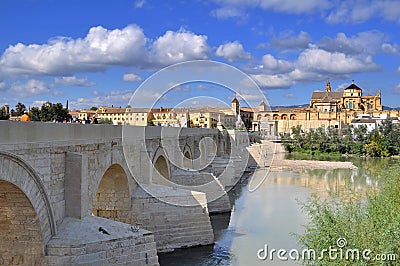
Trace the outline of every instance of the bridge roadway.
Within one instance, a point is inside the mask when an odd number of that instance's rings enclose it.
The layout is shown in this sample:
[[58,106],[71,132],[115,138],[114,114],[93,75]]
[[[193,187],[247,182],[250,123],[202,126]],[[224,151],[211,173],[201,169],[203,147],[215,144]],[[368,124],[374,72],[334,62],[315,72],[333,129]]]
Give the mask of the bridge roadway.
[[[209,217],[210,212],[229,211],[230,205],[225,189],[232,186],[241,175],[247,162],[246,147],[248,143],[244,134],[234,132],[230,135],[224,130],[211,129],[167,128],[165,138],[160,127],[147,127],[143,136],[144,128],[104,125],[52,124],[54,123],[0,121],[0,265],[84,265],[105,264],[158,265],[157,252],[169,251],[181,247],[213,244],[213,234]],[[210,180],[214,184],[212,188],[200,186]],[[227,179],[217,178],[224,171]],[[137,138],[126,138],[133,135]],[[187,170],[193,168],[201,170]]]

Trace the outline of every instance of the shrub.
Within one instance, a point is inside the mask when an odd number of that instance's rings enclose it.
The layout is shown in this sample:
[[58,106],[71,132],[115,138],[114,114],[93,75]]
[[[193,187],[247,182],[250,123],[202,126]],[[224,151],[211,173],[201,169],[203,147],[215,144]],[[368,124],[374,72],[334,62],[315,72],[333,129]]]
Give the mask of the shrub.
[[[352,249],[356,249],[361,252],[366,249],[370,249],[372,252],[370,256],[372,260],[331,260],[328,256],[324,256],[323,260],[313,261],[305,261],[304,264],[311,265],[352,265],[398,265],[400,258],[400,167],[397,166],[386,171],[380,176],[378,189],[370,190],[364,199],[360,195],[348,194],[347,196],[339,198],[334,195],[325,200],[321,200],[315,194],[303,204],[303,209],[308,213],[310,220],[305,229],[305,234],[297,236],[300,244],[305,248],[314,249],[317,255],[324,249],[330,247],[337,248],[336,241],[340,238],[346,238],[347,244],[342,250]],[[374,259],[376,254],[396,254],[396,261],[375,261]]]

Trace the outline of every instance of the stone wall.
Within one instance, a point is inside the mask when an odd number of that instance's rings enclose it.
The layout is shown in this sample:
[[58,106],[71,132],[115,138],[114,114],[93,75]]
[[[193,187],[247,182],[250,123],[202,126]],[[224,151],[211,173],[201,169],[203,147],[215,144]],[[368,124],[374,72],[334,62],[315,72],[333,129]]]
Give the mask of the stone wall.
[[30,201],[20,189],[11,183],[4,181],[0,181],[0,265],[42,265],[44,256],[43,243],[40,227],[37,215]]
[[132,215],[131,206],[131,200],[127,177],[121,166],[117,165],[112,165],[105,173],[100,183],[97,191],[92,213],[93,215],[121,222],[131,224],[136,223],[135,219]]
[[[171,251],[178,248],[213,244],[214,238],[208,211],[206,197],[204,193],[183,190],[157,185],[149,185],[139,189],[134,194],[132,200],[132,209],[135,213],[140,226],[154,233],[155,240],[157,244],[157,251],[162,252]],[[147,191],[151,191],[154,196],[150,196]]]
[[187,186],[191,187],[192,190],[205,193],[207,200],[207,204],[209,213],[213,213],[230,212],[231,208],[229,198],[226,192],[224,187],[218,179],[213,174],[205,172],[176,170],[171,180],[178,185]]

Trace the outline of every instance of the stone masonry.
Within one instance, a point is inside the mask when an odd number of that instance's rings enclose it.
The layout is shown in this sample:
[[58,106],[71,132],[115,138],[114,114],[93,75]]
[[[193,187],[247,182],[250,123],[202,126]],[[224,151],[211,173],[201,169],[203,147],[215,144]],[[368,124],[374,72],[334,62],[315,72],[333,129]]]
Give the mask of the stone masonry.
[[[25,123],[6,121],[0,121],[0,264],[35,265],[99,265],[119,264],[128,265],[157,265],[157,251],[167,251],[182,247],[213,244],[213,238],[206,193],[178,188],[169,181],[176,172],[175,166],[169,162],[170,149],[163,149],[170,144],[161,142],[161,129],[156,127],[146,128],[147,132],[142,142],[132,142],[124,146],[123,131],[122,126],[37,123]],[[216,129],[169,129],[171,133],[180,132],[178,141],[181,151],[186,153],[185,166],[203,162],[211,153],[226,157],[231,148],[226,147],[226,142],[238,143],[237,140],[225,140]],[[214,146],[202,142],[204,136],[217,142]],[[167,181],[157,182],[161,175],[167,176]],[[156,160],[164,162],[153,171]]]

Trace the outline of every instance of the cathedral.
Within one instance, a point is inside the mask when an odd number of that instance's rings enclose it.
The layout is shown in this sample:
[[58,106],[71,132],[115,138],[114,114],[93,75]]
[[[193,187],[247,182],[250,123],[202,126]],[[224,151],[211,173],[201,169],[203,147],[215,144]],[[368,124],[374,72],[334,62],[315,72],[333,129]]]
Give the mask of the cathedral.
[[371,95],[363,96],[362,89],[355,85],[353,80],[352,84],[342,91],[331,91],[330,81],[327,81],[325,91],[322,92],[318,91],[313,91],[310,103],[310,108],[316,111],[321,112],[337,112],[346,110],[348,111],[369,112],[378,111],[382,111],[381,96],[380,90],[376,95],[372,96]]
[[317,128],[323,126],[327,127],[332,126],[340,129],[344,126],[349,125],[353,119],[362,114],[367,114],[376,117],[384,114],[396,119],[399,117],[399,110],[394,110],[388,111],[383,109],[381,101],[381,92],[379,91],[374,95],[363,95],[362,89],[353,82],[342,91],[332,91],[329,80],[323,91],[314,91],[311,96],[310,104],[306,107],[290,108],[280,108],[272,110],[267,108],[265,103],[261,103],[259,107],[254,110],[254,116],[252,129],[256,131],[262,131],[264,126],[268,125],[269,132],[272,124],[277,128],[272,130],[278,133],[288,133],[293,126],[300,125],[305,130],[312,128]]

